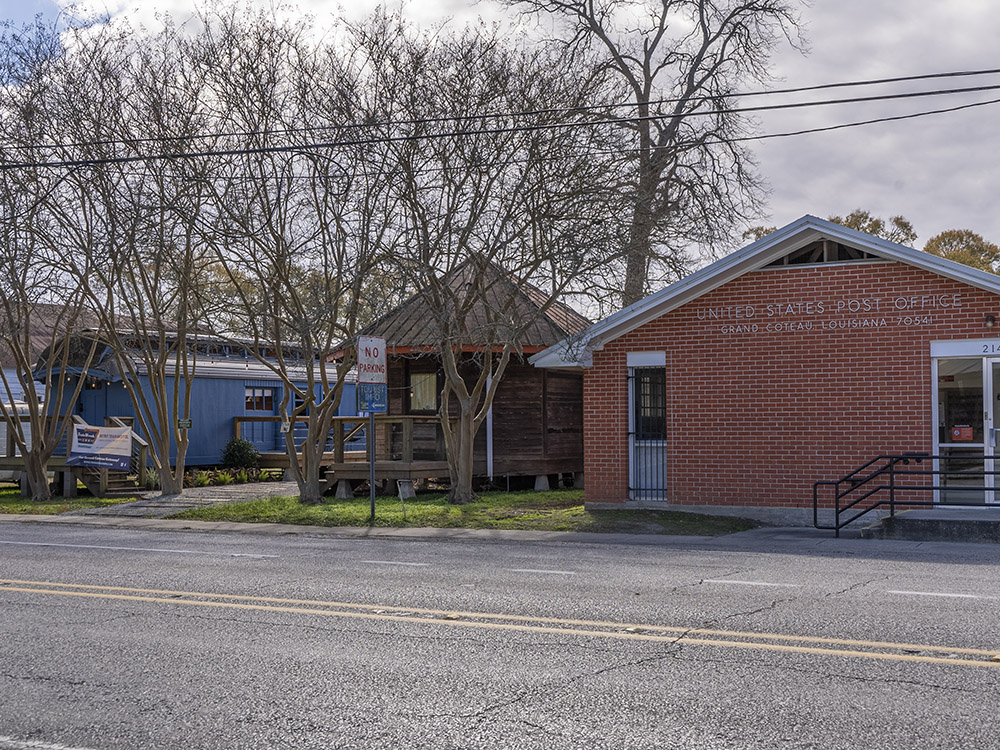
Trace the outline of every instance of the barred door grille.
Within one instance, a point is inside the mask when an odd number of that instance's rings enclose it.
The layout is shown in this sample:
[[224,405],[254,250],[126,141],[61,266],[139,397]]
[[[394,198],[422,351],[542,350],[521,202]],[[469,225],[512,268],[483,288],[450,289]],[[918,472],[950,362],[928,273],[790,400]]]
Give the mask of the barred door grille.
[[638,367],[630,370],[629,377],[630,400],[629,435],[631,463],[630,472],[630,500],[667,500],[666,451],[666,370],[661,367]]

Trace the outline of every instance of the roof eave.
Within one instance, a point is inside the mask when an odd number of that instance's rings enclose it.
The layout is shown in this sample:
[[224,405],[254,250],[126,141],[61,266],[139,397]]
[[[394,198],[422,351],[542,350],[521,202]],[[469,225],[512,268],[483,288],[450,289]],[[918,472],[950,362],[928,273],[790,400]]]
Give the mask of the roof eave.
[[568,338],[528,360],[537,367],[589,367],[588,354],[600,350],[607,343],[745,274],[763,267],[791,252],[821,238],[839,240],[891,261],[902,262],[954,280],[1000,295],[1000,276],[979,270],[911,248],[896,244],[807,214],[795,221],[594,324],[573,344]]

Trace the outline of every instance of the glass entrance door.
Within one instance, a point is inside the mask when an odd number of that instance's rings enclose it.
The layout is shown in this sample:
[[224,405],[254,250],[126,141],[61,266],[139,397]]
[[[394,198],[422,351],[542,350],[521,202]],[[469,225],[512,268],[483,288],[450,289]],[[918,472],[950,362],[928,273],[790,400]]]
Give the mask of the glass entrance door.
[[937,454],[944,457],[938,467],[943,473],[937,478],[942,488],[938,494],[938,501],[944,504],[951,503],[976,504],[997,502],[1000,491],[1000,481],[992,473],[1000,463],[1000,359],[980,358],[955,358],[937,360]]

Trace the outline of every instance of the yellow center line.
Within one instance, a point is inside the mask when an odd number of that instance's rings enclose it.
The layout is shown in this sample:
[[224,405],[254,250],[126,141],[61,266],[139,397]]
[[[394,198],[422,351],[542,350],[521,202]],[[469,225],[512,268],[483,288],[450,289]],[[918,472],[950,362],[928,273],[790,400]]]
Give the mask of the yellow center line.
[[[460,627],[671,643],[680,642],[687,644],[902,661],[1000,668],[1000,662],[982,661],[912,654],[897,654],[761,642],[775,640],[791,643],[817,643],[827,645],[937,652],[994,658],[998,651],[918,644],[872,641],[668,626],[526,616],[451,610],[442,610],[238,595],[199,592],[0,579],[0,591],[4,591],[236,609],[423,624],[451,625]],[[477,618],[481,620],[504,620],[508,622],[478,622],[466,619],[429,619],[408,614],[392,614],[393,611],[449,618]],[[708,638],[703,636],[756,639],[750,642]],[[675,635],[634,632],[641,630],[652,630]],[[176,597],[198,597],[224,600],[220,601]],[[586,628],[617,628],[613,632]],[[317,606],[340,609],[318,609]]]
[[753,632],[616,622],[490,613],[456,610],[445,610],[304,599],[296,599],[176,590],[153,589],[6,579],[0,579],[0,586],[11,584],[147,594],[166,596],[200,597],[236,601],[263,602],[278,604],[307,605],[370,611],[380,615],[402,612],[430,615],[438,617],[453,616],[505,621],[593,627],[650,630],[681,634],[763,639],[800,643],[816,643],[832,645],[955,653],[991,657],[998,651],[922,644],[847,639]]

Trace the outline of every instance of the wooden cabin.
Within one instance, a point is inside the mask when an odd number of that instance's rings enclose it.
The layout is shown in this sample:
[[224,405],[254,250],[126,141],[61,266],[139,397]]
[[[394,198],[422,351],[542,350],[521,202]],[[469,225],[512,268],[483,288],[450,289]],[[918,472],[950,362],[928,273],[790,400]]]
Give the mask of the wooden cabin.
[[[511,358],[494,398],[491,412],[476,435],[475,473],[497,486],[548,488],[557,479],[571,475],[577,487],[583,482],[583,401],[582,378],[579,373],[537,369],[528,363],[526,358],[586,328],[590,321],[564,304],[556,303],[542,310],[549,296],[534,287],[519,285],[516,300],[519,320],[532,320],[521,339],[521,353]],[[438,416],[444,376],[441,364],[435,318],[423,294],[417,293],[363,330],[362,335],[385,337],[388,369],[388,414],[377,417],[376,452],[376,475],[378,479],[399,480],[448,479],[448,468],[443,436]],[[466,345],[461,360],[471,382],[478,376],[486,346]],[[368,477],[368,462],[344,462],[334,466],[334,477],[355,482]],[[497,294],[509,294],[512,281],[497,285]],[[449,410],[452,415],[458,415],[457,402]],[[481,311],[473,310],[469,317],[476,319]]]

